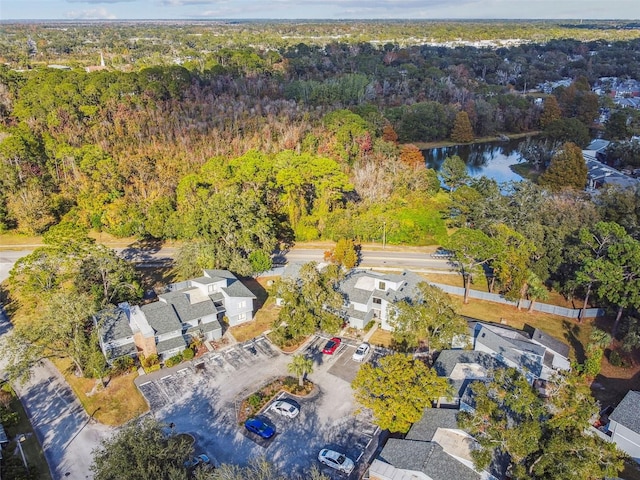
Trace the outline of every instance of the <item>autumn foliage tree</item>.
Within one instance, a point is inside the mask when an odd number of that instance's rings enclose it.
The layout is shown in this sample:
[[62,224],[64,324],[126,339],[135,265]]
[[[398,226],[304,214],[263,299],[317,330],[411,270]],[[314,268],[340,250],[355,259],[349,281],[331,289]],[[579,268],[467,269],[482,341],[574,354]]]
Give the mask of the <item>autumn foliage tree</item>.
[[455,142],[464,143],[468,143],[474,141],[474,134],[472,126],[467,111],[459,111],[456,116],[451,134],[451,139]]
[[402,147],[400,154],[400,160],[407,165],[413,168],[424,167],[425,165],[425,160],[423,155],[421,151],[415,145],[411,144],[407,144]]
[[546,98],[543,105],[543,109],[540,118],[540,124],[541,128],[545,128],[553,122],[560,119],[562,117],[562,113],[559,105],[555,96],[551,95]]
[[360,246],[355,243],[353,239],[348,239],[344,238],[337,241],[336,245],[330,253],[329,251],[328,260],[349,269],[354,268],[358,263],[358,259]]

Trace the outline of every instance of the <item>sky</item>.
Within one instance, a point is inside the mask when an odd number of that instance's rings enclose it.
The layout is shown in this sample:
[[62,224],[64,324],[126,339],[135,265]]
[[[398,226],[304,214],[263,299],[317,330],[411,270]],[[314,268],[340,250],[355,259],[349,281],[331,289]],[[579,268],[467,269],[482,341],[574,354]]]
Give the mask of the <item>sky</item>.
[[195,20],[216,19],[367,19],[607,19],[640,20],[640,0],[313,0],[84,0],[0,0],[0,20],[53,19],[61,20],[138,19],[191,19]]

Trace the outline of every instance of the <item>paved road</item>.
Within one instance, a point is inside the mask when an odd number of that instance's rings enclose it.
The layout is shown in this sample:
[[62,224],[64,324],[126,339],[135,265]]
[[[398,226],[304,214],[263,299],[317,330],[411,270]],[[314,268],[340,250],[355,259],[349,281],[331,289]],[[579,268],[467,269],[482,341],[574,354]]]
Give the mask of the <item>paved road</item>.
[[[446,270],[452,267],[447,260],[431,258],[428,253],[411,251],[371,250],[364,248],[361,253],[361,262],[359,266],[363,268],[396,269],[406,269],[418,271],[425,270]],[[159,249],[155,248],[144,249],[132,248],[115,248],[117,252],[126,259],[150,266],[166,264],[174,258],[178,249],[174,247],[164,247]],[[322,261],[325,249],[321,248],[294,248],[282,255],[279,259],[291,262],[297,262]],[[0,283],[9,277],[9,272],[15,262],[20,258],[31,253],[34,249],[14,250],[3,249],[0,244]]]
[[[361,252],[361,262],[358,267],[365,268],[382,268],[405,269],[421,270],[426,269],[447,269],[451,267],[447,260],[430,258],[430,254],[421,252],[394,251],[386,250],[371,250],[363,249]],[[294,248],[285,254],[286,260],[290,262],[298,262],[323,261],[324,249]]]
[[[42,446],[54,480],[83,480],[91,477],[89,468],[92,460],[91,452],[106,438],[111,435],[113,429],[91,420],[58,370],[48,361],[43,361],[41,365],[33,369],[33,377],[25,385],[13,385],[30,419],[35,432]],[[0,336],[6,334],[11,328],[0,304]]]

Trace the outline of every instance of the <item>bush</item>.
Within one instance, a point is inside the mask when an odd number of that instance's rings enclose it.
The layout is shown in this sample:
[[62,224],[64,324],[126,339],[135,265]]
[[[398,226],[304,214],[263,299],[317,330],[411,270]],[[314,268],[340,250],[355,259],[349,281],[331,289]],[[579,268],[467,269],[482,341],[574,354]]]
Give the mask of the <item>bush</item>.
[[263,396],[258,393],[254,393],[248,397],[247,401],[253,408],[257,410],[261,405],[263,398],[261,397]]
[[182,353],[182,359],[187,360],[194,358],[195,354],[194,350],[190,348],[186,348]]
[[610,352],[609,357],[609,362],[612,366],[616,367],[620,367],[623,366],[623,361],[621,356],[618,351],[614,350]]
[[120,357],[114,360],[112,367],[112,374],[117,375],[127,373],[133,369],[135,365],[133,358],[127,356],[123,357]]
[[364,330],[366,332],[370,330],[375,324],[375,320],[371,320],[365,325]]
[[597,376],[600,372],[601,368],[601,364],[604,352],[603,349],[595,345],[589,345],[587,349],[586,359],[584,365],[584,372],[587,376],[592,378]]
[[144,355],[140,355],[140,361],[142,366],[146,369],[151,367],[155,365],[159,365],[159,358],[157,354],[153,354],[146,357]]
[[183,359],[182,354],[178,354],[168,359],[164,362],[166,367],[172,367],[181,363]]

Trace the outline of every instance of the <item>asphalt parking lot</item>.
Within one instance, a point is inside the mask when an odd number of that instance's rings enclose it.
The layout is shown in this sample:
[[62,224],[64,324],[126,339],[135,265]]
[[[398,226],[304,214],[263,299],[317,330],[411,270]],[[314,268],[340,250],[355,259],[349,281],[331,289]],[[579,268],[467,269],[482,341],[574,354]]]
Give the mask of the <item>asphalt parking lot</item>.
[[[236,413],[241,401],[262,385],[281,375],[288,375],[287,368],[292,356],[283,354],[264,337],[205,355],[189,364],[137,378],[136,383],[151,405],[152,414],[161,421],[175,424],[175,431],[189,433],[196,438],[195,453],[206,453],[220,463],[247,464],[250,459],[264,456],[286,472],[303,476],[314,464],[333,479],[360,478],[377,445],[378,432],[368,411],[359,412],[350,385],[360,364],[350,359],[357,345],[344,342],[333,355],[322,355],[322,349],[328,338],[316,336],[304,348],[303,353],[314,360],[314,372],[308,377],[316,386],[316,391],[307,397],[298,397],[294,399],[300,407],[300,414],[294,419],[286,418],[266,409],[261,415],[276,428],[276,434],[269,440],[261,439],[238,424]],[[317,460],[317,454],[324,447],[344,452],[357,463],[354,471],[348,476],[321,465]],[[377,355],[374,350],[367,360]],[[284,397],[294,398],[285,393]]]

